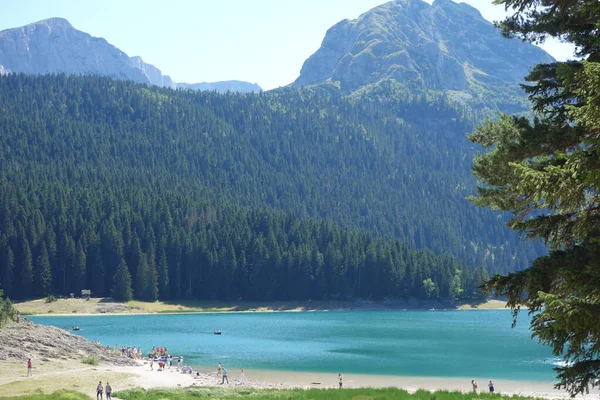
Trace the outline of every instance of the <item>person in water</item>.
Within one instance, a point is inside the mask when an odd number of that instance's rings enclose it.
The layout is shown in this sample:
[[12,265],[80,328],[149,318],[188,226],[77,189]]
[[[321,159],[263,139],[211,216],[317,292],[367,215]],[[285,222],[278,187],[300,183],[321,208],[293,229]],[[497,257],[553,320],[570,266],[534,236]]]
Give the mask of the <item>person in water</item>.
[[102,400],[103,398],[103,386],[101,381],[100,381],[97,387],[97,400],[99,399]]
[[489,380],[488,387],[489,387],[489,391],[490,393],[494,393],[494,384],[492,380]]
[[338,374],[339,384],[339,388],[341,389],[343,385],[343,379],[341,374]]
[[478,385],[476,380],[475,382],[474,378],[471,382],[472,384],[472,388],[473,392],[476,392],[478,388]]
[[112,388],[107,380],[105,391],[106,393],[106,400],[111,400],[112,398],[111,396],[112,392]]
[[228,385],[229,384],[228,380],[227,371],[224,367],[223,369],[222,376],[222,380],[221,384],[225,384],[224,383],[226,380]]

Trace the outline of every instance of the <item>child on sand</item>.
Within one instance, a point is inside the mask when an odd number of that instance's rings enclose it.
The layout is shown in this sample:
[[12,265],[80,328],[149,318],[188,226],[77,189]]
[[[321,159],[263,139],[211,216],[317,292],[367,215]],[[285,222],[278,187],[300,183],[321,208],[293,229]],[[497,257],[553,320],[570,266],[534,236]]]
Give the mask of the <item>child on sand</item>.
[[473,392],[476,392],[478,388],[478,384],[477,383],[474,379],[471,381],[472,385]]
[[489,380],[489,385],[488,383],[489,391],[490,393],[494,393],[494,385],[492,380]]
[[222,367],[221,363],[218,363],[217,373],[217,377],[220,377],[222,372]]
[[339,382],[339,388],[341,389],[343,385],[343,379],[341,374],[338,374]]
[[153,365],[154,361],[152,357],[151,357],[149,361],[151,370],[153,370]]
[[245,375],[244,369],[241,369],[240,376],[240,381],[241,385],[244,385]]
[[112,398],[111,396],[112,392],[112,388],[107,380],[106,389],[105,387],[106,395],[106,400],[111,400]]
[[27,364],[27,377],[32,376],[32,364],[31,359],[28,359]]
[[100,381],[97,387],[97,400],[99,399],[102,400],[103,396],[103,389],[102,382]]

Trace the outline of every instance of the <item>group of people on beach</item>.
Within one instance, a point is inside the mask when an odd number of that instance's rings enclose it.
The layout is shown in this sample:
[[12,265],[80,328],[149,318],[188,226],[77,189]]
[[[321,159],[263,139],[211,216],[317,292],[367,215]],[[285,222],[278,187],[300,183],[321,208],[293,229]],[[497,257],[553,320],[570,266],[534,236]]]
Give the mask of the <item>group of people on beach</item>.
[[[478,390],[478,384],[476,380],[474,378],[471,382],[473,392],[477,392]],[[494,393],[495,390],[493,381],[491,380],[490,379],[488,385],[489,391],[490,393]]]
[[[129,346],[121,346],[120,351],[123,356],[126,357],[134,359],[141,359],[143,354],[142,351],[141,347]],[[114,348],[115,351],[119,351],[118,347],[116,344]]]
[[[223,367],[221,363],[218,363],[217,370],[217,378],[221,377],[221,385],[225,383],[226,380],[229,385],[228,374],[227,370]],[[245,372],[243,368],[242,370],[241,368],[239,381],[241,385],[244,385],[245,377]]]

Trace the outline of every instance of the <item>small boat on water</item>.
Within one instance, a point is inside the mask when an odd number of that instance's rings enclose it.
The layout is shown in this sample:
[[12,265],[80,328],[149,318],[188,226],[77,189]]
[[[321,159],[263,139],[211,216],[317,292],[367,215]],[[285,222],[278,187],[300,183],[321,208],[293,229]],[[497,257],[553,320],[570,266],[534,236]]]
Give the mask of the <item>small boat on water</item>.
[[214,333],[216,335],[221,335],[222,334],[221,330],[215,330]]
[[77,326],[73,326],[72,329],[74,331],[78,331],[81,329]]

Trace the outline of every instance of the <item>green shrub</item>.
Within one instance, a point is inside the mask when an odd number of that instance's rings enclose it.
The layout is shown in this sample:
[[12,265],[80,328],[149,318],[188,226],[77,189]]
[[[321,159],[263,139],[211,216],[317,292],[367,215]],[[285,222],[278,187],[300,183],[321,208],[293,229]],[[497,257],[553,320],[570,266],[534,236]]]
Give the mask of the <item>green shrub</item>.
[[45,300],[46,303],[51,303],[56,301],[57,300],[55,296],[53,295],[49,295]]
[[3,292],[4,291],[0,290],[0,327],[4,324],[9,320],[15,320],[16,315],[16,311],[13,306],[9,298],[3,299]]
[[93,355],[92,355],[84,357],[81,361],[82,363],[90,365],[98,365],[99,363],[99,358]]

